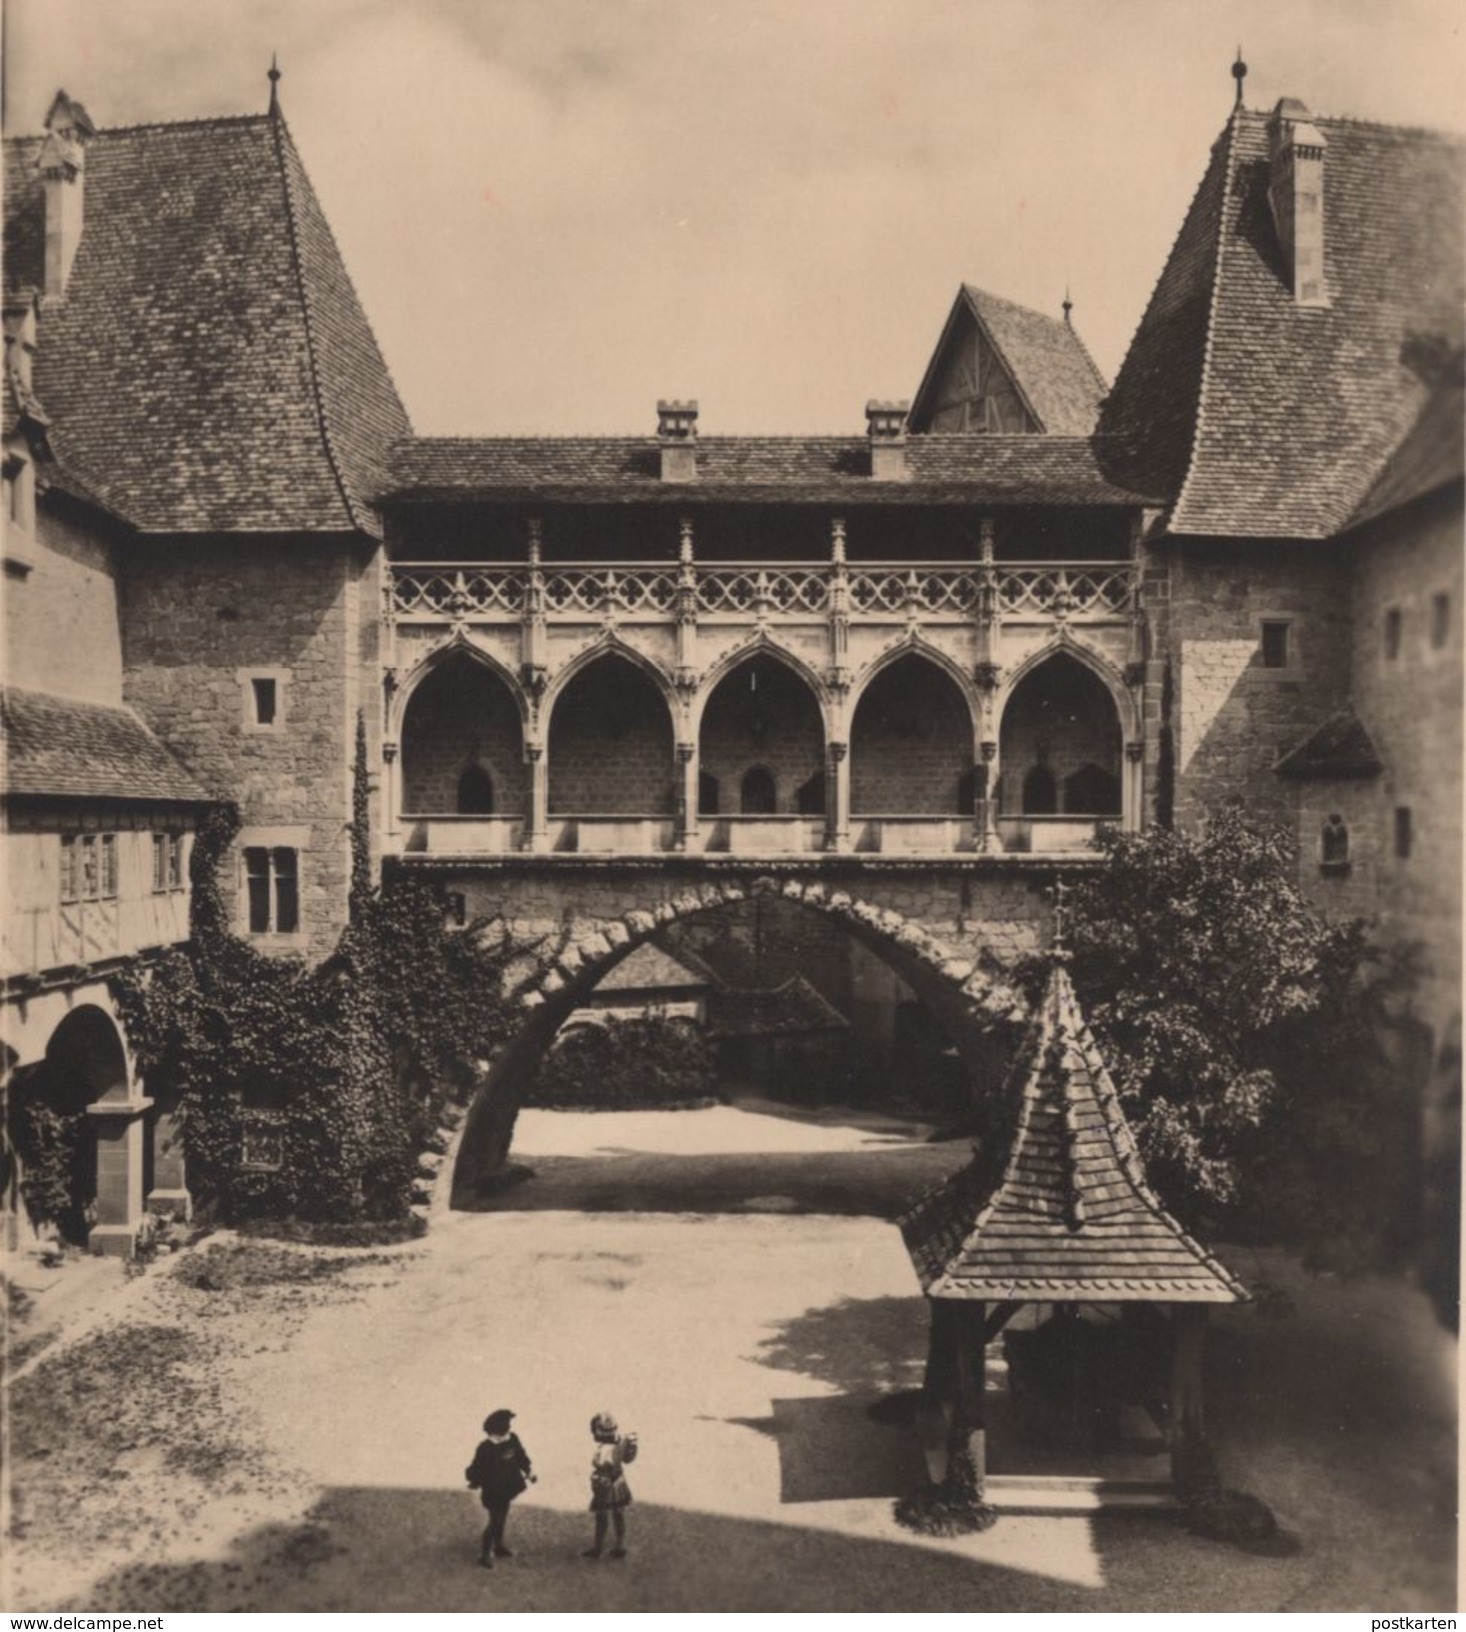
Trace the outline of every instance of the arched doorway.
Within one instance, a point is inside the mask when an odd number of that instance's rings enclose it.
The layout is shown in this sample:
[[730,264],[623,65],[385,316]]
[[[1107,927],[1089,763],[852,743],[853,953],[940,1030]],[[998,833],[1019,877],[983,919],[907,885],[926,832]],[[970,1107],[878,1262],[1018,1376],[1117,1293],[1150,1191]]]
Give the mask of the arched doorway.
[[548,735],[548,804],[551,815],[639,817],[666,816],[674,810],[673,723],[665,697],[649,674],[637,663],[617,653],[605,653],[576,673],[554,699]]
[[[126,1056],[116,1024],[102,1008],[86,1004],[70,1012],[55,1028],[40,1064],[15,1074],[9,1086],[9,1122],[19,1174],[19,1190],[22,1203],[37,1229],[54,1228],[63,1241],[84,1245],[98,1216],[98,1120],[88,1108],[103,1102],[122,1104],[128,1101],[129,1076]],[[142,1174],[140,1165],[138,1174],[124,1176],[139,1192],[132,1200],[140,1206]]]

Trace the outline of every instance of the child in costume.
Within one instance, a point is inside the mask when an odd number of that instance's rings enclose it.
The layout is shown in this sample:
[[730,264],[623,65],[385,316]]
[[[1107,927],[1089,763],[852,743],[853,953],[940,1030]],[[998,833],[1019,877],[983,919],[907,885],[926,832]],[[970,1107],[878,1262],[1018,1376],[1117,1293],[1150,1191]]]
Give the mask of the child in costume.
[[623,1470],[637,1456],[638,1444],[635,1433],[621,1434],[615,1418],[604,1411],[592,1418],[590,1426],[595,1445],[591,1469],[591,1510],[595,1519],[594,1545],[582,1556],[598,1560],[602,1555],[609,1525],[614,1528],[614,1543],[609,1556],[614,1559],[625,1558],[625,1510],[633,1500]]
[[493,1569],[495,1557],[513,1556],[503,1540],[510,1503],[535,1480],[529,1457],[511,1426],[515,1413],[501,1408],[490,1414],[482,1424],[486,1437],[479,1445],[464,1475],[469,1487],[479,1490],[482,1503],[489,1516],[481,1543],[480,1564],[487,1569]]

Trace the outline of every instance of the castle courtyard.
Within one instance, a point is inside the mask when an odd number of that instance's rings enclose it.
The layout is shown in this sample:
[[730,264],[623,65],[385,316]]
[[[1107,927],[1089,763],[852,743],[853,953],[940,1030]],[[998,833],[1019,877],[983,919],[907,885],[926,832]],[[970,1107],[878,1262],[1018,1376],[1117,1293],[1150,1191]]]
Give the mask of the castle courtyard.
[[[67,1333],[18,1367],[12,1394],[15,1529],[9,1607],[125,1605],[134,1610],[1083,1610],[1448,1608],[1454,1601],[1454,1434],[1450,1348],[1423,1298],[1398,1281],[1311,1280],[1274,1255],[1229,1254],[1250,1284],[1278,1294],[1216,1318],[1209,1355],[1210,1422],[1228,1483],[1264,1498],[1299,1544],[1293,1556],[1257,1556],[1190,1535],[1170,1515],[1004,1516],[988,1533],[949,1541],[919,1538],[895,1525],[891,1505],[920,1475],[911,1434],[868,1408],[920,1384],[927,1316],[899,1235],[887,1218],[830,1213],[842,1168],[879,1196],[922,1186],[965,1152],[871,1117],[775,1117],[753,1107],[629,1114],[524,1113],[513,1156],[541,1173],[488,1212],[452,1212],[440,1201],[424,1239],[383,1249],[320,1249],[215,1234],[129,1280],[113,1262]],[[487,1574],[475,1562],[482,1512],[461,1479],[486,1411],[510,1406],[539,1480],[513,1508],[507,1537],[516,1554]],[[626,1561],[585,1562],[590,1415],[608,1409],[641,1437]],[[618,1170],[648,1211],[602,1211],[594,1196]],[[64,1298],[66,1271],[34,1304]]]

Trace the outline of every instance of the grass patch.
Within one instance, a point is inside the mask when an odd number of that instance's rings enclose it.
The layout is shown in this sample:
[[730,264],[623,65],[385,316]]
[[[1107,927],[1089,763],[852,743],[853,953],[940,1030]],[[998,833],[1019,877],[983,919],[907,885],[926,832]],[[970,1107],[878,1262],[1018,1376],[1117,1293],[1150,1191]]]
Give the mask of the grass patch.
[[185,1259],[178,1268],[177,1279],[186,1286],[209,1293],[227,1293],[272,1287],[306,1285],[331,1280],[363,1264],[395,1262],[381,1255],[352,1258],[316,1256],[257,1240],[243,1240],[235,1242],[215,1243]]
[[393,1220],[348,1222],[317,1222],[298,1220],[249,1220],[238,1225],[239,1235],[253,1239],[276,1240],[332,1247],[363,1248],[402,1244],[423,1237],[427,1229],[427,1221],[414,1213]]

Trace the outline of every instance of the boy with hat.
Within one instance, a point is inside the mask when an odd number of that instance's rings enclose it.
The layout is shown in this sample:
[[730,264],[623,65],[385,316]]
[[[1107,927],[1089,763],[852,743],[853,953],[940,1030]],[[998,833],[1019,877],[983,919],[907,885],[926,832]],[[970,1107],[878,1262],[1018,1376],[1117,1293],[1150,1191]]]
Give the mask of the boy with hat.
[[490,1414],[482,1424],[486,1437],[479,1445],[465,1474],[468,1487],[479,1490],[482,1503],[488,1514],[488,1522],[482,1538],[480,1565],[492,1570],[494,1558],[512,1556],[503,1539],[510,1503],[535,1480],[528,1454],[510,1427],[516,1413],[506,1409],[499,1409]]

